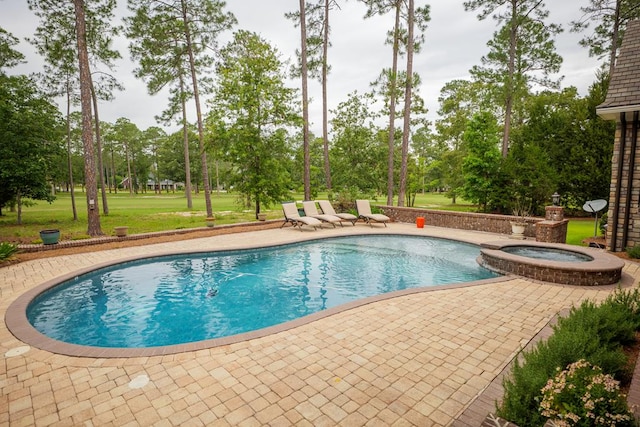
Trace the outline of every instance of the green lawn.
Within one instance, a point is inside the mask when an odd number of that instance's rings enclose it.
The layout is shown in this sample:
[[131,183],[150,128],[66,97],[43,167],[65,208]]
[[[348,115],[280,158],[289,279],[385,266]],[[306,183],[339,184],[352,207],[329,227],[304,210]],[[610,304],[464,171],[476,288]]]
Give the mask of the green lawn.
[[[568,225],[567,238],[567,243],[574,245],[584,245],[581,241],[587,238],[594,237],[594,218],[585,218],[583,219],[571,219]],[[597,233],[598,236],[602,236],[602,235],[598,227]]]
[[[131,196],[125,192],[108,194],[109,215],[101,215],[101,229],[107,235],[114,235],[114,227],[127,225],[131,234],[158,231],[201,227],[205,225],[206,208],[203,194],[193,195],[193,210],[188,210],[185,196],[181,193],[144,193]],[[61,239],[66,240],[87,238],[86,229],[86,195],[81,192],[76,192],[76,203],[78,214],[78,221],[73,221],[70,193],[58,193],[56,200],[50,204],[41,200],[22,208],[22,225],[17,225],[17,213],[3,210],[4,216],[0,217],[0,241],[19,243],[40,243],[39,230],[53,228],[61,230]],[[217,224],[228,224],[240,222],[254,221],[254,211],[239,208],[237,194],[212,193],[212,204]],[[415,207],[463,211],[475,211],[475,207],[460,199],[455,205],[444,194],[427,193],[416,196]],[[593,235],[593,219],[570,220],[567,243],[580,245],[582,240]],[[261,210],[267,214],[267,219],[278,219],[282,217],[280,204]],[[303,195],[297,194],[294,199],[302,201]],[[317,199],[327,198],[327,194],[319,194]],[[379,198],[376,203],[384,203],[384,198]]]
[[[193,209],[189,211],[184,194],[172,193],[155,194],[151,193],[141,194],[131,196],[127,193],[108,194],[109,215],[101,215],[101,229],[106,234],[113,234],[113,227],[127,225],[130,233],[138,233],[167,230],[201,227],[205,225],[206,209],[203,194],[193,195]],[[71,199],[69,193],[59,193],[53,203],[38,201],[31,206],[23,207],[22,218],[22,225],[17,225],[17,213],[3,210],[4,216],[0,217],[0,241],[40,242],[38,232],[43,229],[52,228],[61,229],[61,239],[77,239],[86,238],[87,218],[85,194],[77,192],[75,197],[79,221],[73,221]],[[222,194],[212,194],[212,203],[217,224],[224,224],[254,220],[253,212],[240,210],[236,203],[237,195]],[[280,217],[280,210],[267,211],[268,217]]]
[[476,206],[471,204],[466,201],[459,198],[458,199],[456,204],[452,204],[450,199],[441,193],[427,193],[423,194],[417,194],[414,207],[419,208],[468,212],[474,212],[478,209]]

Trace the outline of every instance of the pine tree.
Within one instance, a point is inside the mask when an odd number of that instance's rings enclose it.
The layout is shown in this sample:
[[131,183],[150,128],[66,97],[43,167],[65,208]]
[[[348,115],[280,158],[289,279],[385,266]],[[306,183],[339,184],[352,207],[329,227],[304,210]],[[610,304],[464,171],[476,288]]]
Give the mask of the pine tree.
[[541,0],[473,0],[464,2],[465,10],[481,10],[477,18],[482,20],[491,15],[498,23],[503,25],[494,35],[493,39],[489,42],[490,53],[482,59],[483,67],[474,67],[471,72],[475,78],[486,82],[496,89],[496,97],[504,107],[504,118],[502,144],[502,156],[507,156],[514,111],[523,97],[531,80],[535,78],[536,73],[542,73],[543,77],[538,83],[548,87],[554,83],[549,78],[549,74],[559,71],[562,58],[555,53],[553,37],[563,30],[559,25],[543,23],[549,14]]
[[[234,15],[224,11],[226,3],[218,0],[171,0],[167,1],[151,0],[129,0],[129,9],[135,11],[135,15],[127,19],[127,35],[133,39],[131,50],[134,57],[139,60],[141,65],[137,72],[138,76],[146,78],[149,91],[155,93],[167,85],[173,85],[169,109],[165,113],[165,117],[172,117],[178,111],[182,110],[182,122],[185,139],[185,162],[188,167],[188,145],[185,102],[189,95],[193,98],[195,107],[202,175],[207,217],[213,217],[207,157],[200,94],[208,89],[206,75],[214,63],[214,58],[208,53],[216,50],[218,36],[236,23]],[[186,83],[190,77],[190,88]],[[185,179],[188,186],[191,179]]]

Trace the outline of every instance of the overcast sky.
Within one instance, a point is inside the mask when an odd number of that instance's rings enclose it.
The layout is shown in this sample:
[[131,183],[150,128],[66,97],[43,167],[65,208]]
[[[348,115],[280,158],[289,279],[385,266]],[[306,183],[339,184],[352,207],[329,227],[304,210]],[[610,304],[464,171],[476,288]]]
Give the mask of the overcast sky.
[[[477,21],[476,13],[464,11],[463,0],[431,0],[431,21],[426,33],[426,44],[414,60],[414,71],[420,74],[422,81],[420,91],[429,109],[428,119],[435,120],[438,108],[437,97],[445,83],[454,79],[467,79],[472,66],[480,64],[480,58],[487,53],[486,43],[491,39],[497,25],[494,20]],[[342,7],[331,15],[331,47],[329,51],[329,61],[332,67],[328,85],[329,108],[333,109],[353,91],[366,92],[381,70],[391,65],[391,46],[385,45],[386,31],[392,27],[393,15],[364,20],[365,7],[361,3],[340,1]],[[293,11],[300,5],[296,0],[227,0],[227,8],[237,16],[238,24],[235,29],[243,29],[256,32],[278,49],[284,59],[294,59],[295,50],[300,44],[299,29],[283,16],[285,12]],[[167,105],[166,97],[162,94],[151,97],[147,93],[145,84],[133,76],[134,65],[129,59],[126,40],[120,39],[114,46],[121,51],[123,59],[117,63],[116,76],[125,87],[125,91],[116,93],[116,100],[100,105],[100,120],[113,122],[120,117],[127,117],[142,129],[157,125],[153,117],[160,114]],[[551,0],[546,3],[550,13],[549,22],[561,24],[566,30],[556,38],[556,50],[564,59],[560,75],[564,75],[563,86],[576,86],[583,96],[593,81],[599,62],[593,58],[589,58],[587,50],[577,44],[582,35],[568,32],[569,21],[581,18],[580,7],[586,5],[587,0],[573,0],[565,1]],[[41,70],[42,61],[24,38],[32,35],[38,23],[37,18],[28,9],[26,0],[0,0],[0,26],[22,40],[17,49],[27,56],[28,63],[18,67],[12,72],[25,73]],[[317,135],[321,135],[321,99],[320,84],[310,81],[310,112],[311,130]],[[119,0],[119,14],[128,14],[125,0]],[[415,6],[424,5],[424,1],[417,0]]]

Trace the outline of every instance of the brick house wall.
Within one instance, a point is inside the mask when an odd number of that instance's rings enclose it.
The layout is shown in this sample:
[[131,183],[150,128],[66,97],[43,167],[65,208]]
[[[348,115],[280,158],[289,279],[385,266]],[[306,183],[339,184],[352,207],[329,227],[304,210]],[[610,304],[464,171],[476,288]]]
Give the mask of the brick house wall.
[[607,238],[607,249],[615,252],[625,250],[625,248],[640,245],[640,214],[638,206],[640,193],[640,159],[638,137],[640,102],[640,20],[634,20],[627,24],[620,52],[610,82],[606,99],[596,110],[597,114],[607,120],[615,120],[617,124],[615,134],[609,202]]

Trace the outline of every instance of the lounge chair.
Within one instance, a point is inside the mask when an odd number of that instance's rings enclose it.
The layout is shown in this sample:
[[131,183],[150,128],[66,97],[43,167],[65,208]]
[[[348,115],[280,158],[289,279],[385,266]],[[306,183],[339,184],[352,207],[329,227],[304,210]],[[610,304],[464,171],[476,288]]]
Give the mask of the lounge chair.
[[331,203],[327,200],[319,200],[318,203],[323,213],[326,214],[333,215],[339,217],[343,221],[350,221],[355,227],[355,223],[358,221],[358,217],[352,214],[348,213],[336,213]]
[[295,202],[286,202],[282,204],[284,216],[284,221],[280,228],[282,228],[285,224],[290,223],[295,227],[299,227],[302,232],[302,225],[307,225],[312,226],[315,231],[317,226],[321,226],[322,222],[320,220],[310,217],[304,216],[300,216]]
[[357,208],[359,218],[361,218],[368,224],[372,227],[371,221],[380,222],[384,224],[387,228],[387,222],[391,220],[388,216],[381,214],[372,214],[370,204],[368,200],[356,200],[356,210]]
[[302,202],[305,215],[308,217],[315,218],[323,222],[330,223],[335,229],[335,223],[339,223],[342,227],[341,220],[338,216],[326,214],[320,214],[317,209],[315,201],[304,201]]

